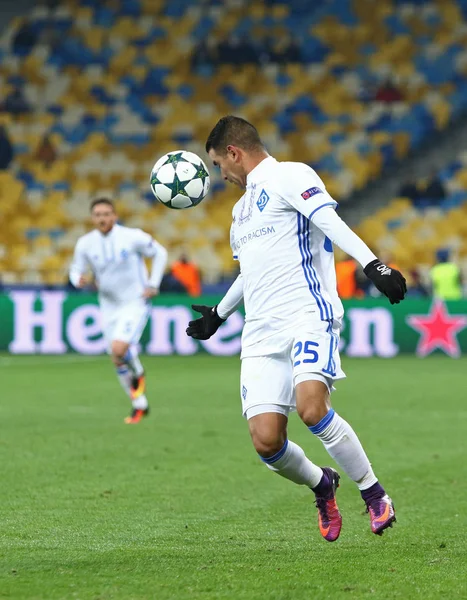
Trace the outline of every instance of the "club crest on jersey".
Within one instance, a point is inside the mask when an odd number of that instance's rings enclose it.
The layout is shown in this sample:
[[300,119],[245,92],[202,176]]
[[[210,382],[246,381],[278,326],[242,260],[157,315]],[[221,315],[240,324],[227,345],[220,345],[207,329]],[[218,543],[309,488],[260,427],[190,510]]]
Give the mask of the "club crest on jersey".
[[263,211],[267,204],[270,198],[269,197],[265,190],[263,189],[256,203],[261,213]]
[[322,190],[318,187],[312,187],[302,193],[301,195],[304,200],[306,200],[317,194],[322,193]]

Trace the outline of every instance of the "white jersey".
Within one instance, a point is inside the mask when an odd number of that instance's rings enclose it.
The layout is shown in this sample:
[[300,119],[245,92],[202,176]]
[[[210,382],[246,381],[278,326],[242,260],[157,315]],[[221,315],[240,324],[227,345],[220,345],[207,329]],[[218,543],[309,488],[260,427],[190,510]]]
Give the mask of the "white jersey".
[[[167,251],[147,233],[139,229],[115,225],[109,233],[105,235],[95,229],[78,239],[70,272],[70,282],[76,286],[80,277],[90,270],[93,272],[98,289],[100,306],[105,310],[115,310],[129,303],[144,302],[143,293],[147,286],[158,288],[162,278],[167,258]],[[154,259],[150,279],[144,261],[144,257],[150,257]]]
[[329,206],[337,207],[337,203],[329,194],[315,171],[305,164],[290,162],[280,162],[269,156],[248,174],[246,192],[233,208],[233,222],[231,228],[231,245],[234,257],[239,260],[243,282],[243,295],[246,313],[242,344],[242,357],[263,354],[265,348],[274,348],[274,343],[268,344],[268,338],[296,327],[298,323],[318,318],[336,327],[340,326],[343,315],[343,307],[337,293],[333,250],[332,243],[320,229],[313,225],[313,217],[321,208]]

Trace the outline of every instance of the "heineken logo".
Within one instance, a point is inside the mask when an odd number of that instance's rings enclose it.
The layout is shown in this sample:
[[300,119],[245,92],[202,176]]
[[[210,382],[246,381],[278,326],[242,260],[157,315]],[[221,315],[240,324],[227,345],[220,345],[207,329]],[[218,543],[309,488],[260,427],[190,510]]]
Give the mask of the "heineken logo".
[[[467,351],[467,314],[465,300],[446,304],[441,301],[407,300],[393,308],[383,299],[345,302],[346,311],[340,341],[340,350],[343,355],[358,357],[378,357],[389,358],[401,353],[417,354],[422,357],[437,351],[455,358]],[[95,295],[69,294],[63,291],[13,291],[8,295],[0,295],[0,310],[2,321],[0,332],[0,350],[21,354],[59,354],[70,352],[85,354],[102,354],[107,350],[102,331],[101,315]],[[224,323],[210,340],[198,341],[188,337],[185,332],[187,324],[193,317],[189,298],[162,295],[152,307],[149,321],[140,342],[142,351],[151,355],[191,355],[201,351],[216,355],[235,355],[239,353],[244,319],[242,313],[236,312]],[[219,301],[218,297],[205,298],[205,304],[214,305]]]

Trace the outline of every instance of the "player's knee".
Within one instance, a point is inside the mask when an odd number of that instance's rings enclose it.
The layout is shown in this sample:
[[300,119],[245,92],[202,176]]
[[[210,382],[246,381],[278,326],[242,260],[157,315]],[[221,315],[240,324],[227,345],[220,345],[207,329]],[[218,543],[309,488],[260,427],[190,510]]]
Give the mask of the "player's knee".
[[296,389],[296,401],[297,412],[302,421],[309,427],[315,425],[326,415],[330,408],[330,404],[329,391],[325,384],[319,381],[306,381],[298,385]]
[[256,451],[262,458],[269,458],[281,450],[284,445],[286,436],[285,433],[268,432],[259,430],[251,432],[252,441]]
[[113,341],[111,345],[112,359],[115,364],[123,364],[125,356],[128,350],[128,346],[125,342],[117,341]]
[[316,425],[327,413],[329,409],[326,403],[321,400],[317,399],[311,399],[302,405],[299,410],[297,409],[300,418],[308,427]]

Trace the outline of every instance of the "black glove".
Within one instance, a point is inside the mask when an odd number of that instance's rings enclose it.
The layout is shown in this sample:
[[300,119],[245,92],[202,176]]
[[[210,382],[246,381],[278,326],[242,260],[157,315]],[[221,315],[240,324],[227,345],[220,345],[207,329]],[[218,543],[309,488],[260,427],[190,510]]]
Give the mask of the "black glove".
[[407,291],[406,280],[398,270],[388,267],[376,259],[364,267],[364,273],[373,283],[377,289],[389,299],[391,304],[397,304],[402,300],[403,300]]
[[217,331],[221,324],[225,322],[225,319],[220,318],[217,312],[217,306],[211,307],[203,305],[192,305],[192,309],[197,312],[201,313],[202,317],[195,320],[190,321],[186,330],[187,335],[196,339],[203,340],[207,340]]

